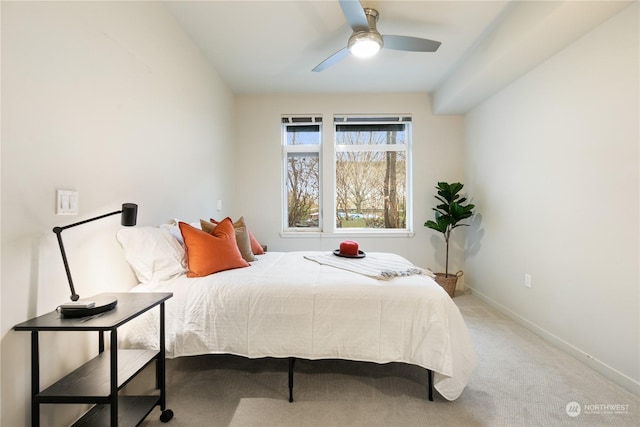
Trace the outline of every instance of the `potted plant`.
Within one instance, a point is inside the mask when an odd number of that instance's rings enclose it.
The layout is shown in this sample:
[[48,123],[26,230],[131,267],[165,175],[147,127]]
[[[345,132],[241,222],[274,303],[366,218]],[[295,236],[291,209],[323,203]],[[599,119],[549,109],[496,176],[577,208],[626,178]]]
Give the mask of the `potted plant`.
[[458,182],[454,183],[438,182],[436,188],[438,193],[435,197],[440,203],[433,209],[435,212],[435,221],[429,220],[423,225],[443,234],[446,248],[445,273],[436,273],[436,280],[453,298],[458,277],[462,276],[462,270],[455,274],[449,274],[448,266],[449,262],[449,242],[452,230],[458,227],[470,225],[468,224],[460,223],[474,214],[473,210],[476,206],[472,204],[465,204],[468,200],[459,194],[464,185]]

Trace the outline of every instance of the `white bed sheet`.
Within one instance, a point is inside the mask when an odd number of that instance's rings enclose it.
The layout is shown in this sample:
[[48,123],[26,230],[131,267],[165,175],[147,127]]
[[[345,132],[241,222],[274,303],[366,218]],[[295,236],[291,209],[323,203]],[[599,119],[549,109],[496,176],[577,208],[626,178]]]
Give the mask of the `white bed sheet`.
[[[403,362],[434,370],[434,388],[448,400],[454,400],[461,394],[477,364],[476,353],[461,314],[447,293],[428,276],[416,275],[381,281],[359,274],[319,264],[303,258],[319,252],[268,252],[247,268],[226,271],[200,278],[188,278],[184,275],[167,281],[139,284],[131,292],[173,292],[174,296],[165,303],[165,335],[166,353],[169,358],[205,354],[234,354],[251,358],[270,357],[294,357],[308,359],[342,359],[380,363]],[[126,347],[158,348],[158,310],[153,310],[125,326],[120,334],[120,344]],[[376,253],[380,257],[402,258],[396,255]]]

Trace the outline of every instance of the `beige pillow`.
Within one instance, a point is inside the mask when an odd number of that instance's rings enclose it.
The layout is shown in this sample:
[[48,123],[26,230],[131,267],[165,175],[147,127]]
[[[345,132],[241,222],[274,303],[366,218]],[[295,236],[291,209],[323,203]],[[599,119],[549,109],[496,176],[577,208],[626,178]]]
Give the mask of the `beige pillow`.
[[[249,235],[245,226],[240,226],[240,224],[244,224],[244,222],[241,223],[238,221],[232,225],[234,226],[236,241],[237,246],[241,254],[243,259],[248,262],[256,261],[257,259],[253,254],[251,248],[251,244],[250,240]],[[202,230],[210,234],[211,234],[215,228],[216,224],[212,223],[212,222],[201,219],[200,222]]]
[[[240,217],[238,220],[233,223],[235,227],[243,227],[247,228],[247,232],[248,232],[251,245],[251,250],[253,255],[261,255],[265,253],[265,251],[263,247],[257,240],[246,225],[245,220],[244,222],[244,217]],[[210,220],[213,224],[217,224],[219,222],[211,217]]]

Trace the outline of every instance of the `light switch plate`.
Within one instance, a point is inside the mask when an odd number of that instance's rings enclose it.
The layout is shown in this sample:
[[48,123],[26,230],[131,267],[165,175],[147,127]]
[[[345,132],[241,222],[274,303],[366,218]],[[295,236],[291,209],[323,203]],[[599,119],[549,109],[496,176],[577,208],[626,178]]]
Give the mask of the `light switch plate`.
[[78,192],[73,190],[62,190],[58,189],[56,192],[56,215],[78,215]]

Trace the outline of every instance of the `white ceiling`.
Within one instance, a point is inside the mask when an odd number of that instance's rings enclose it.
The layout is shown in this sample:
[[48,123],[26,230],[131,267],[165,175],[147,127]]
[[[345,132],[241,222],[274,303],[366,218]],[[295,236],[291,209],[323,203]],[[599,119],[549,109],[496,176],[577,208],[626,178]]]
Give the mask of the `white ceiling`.
[[311,72],[312,68],[335,52],[345,47],[351,32],[337,0],[309,1],[224,1],[165,1],[170,12],[204,53],[235,94],[373,92],[427,92],[433,95],[436,113],[458,113],[463,112],[573,41],[626,6],[630,2],[604,1],[457,1],[391,1],[362,0],[362,5],[376,9],[380,14],[378,29],[381,34],[407,35],[441,41],[442,45],[436,53],[402,52],[384,49],[372,59],[362,60],[350,56],[323,72]]

